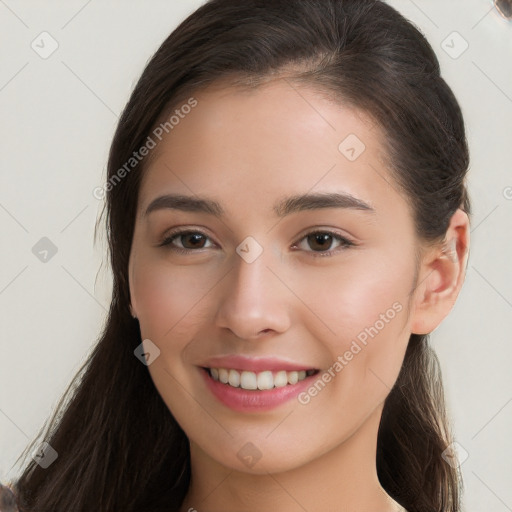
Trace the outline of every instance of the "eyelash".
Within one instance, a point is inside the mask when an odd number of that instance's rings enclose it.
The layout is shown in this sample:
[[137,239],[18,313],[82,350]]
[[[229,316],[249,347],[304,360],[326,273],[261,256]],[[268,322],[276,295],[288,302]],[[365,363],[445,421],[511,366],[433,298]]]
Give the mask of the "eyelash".
[[[329,235],[342,244],[338,249],[332,249],[328,251],[304,251],[312,254],[315,257],[330,257],[332,256],[341,250],[356,246],[357,244],[333,231],[327,230],[320,230],[316,229],[306,233],[293,245],[295,246],[310,235],[317,234],[325,234]],[[198,234],[206,238],[210,238],[207,234],[199,230],[179,230],[170,232],[158,246],[168,248],[168,249],[180,254],[189,254],[196,251],[195,249],[187,249],[170,245],[175,239],[187,234]]]

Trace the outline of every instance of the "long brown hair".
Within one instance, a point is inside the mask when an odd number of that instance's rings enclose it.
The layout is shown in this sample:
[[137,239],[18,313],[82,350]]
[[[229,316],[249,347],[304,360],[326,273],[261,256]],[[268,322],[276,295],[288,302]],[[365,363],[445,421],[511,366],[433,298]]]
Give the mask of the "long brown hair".
[[[148,63],[123,112],[112,143],[108,163],[109,182],[144,143],[160,116],[202,87],[222,79],[251,88],[285,70],[289,79],[315,87],[369,114],[385,132],[389,170],[413,206],[417,235],[422,241],[437,242],[444,238],[452,214],[461,206],[469,215],[470,205],[465,186],[469,157],[462,112],[451,90],[440,75],[439,63],[433,50],[419,30],[389,5],[379,0],[210,0],[183,21],[168,37]],[[190,482],[189,441],[156,390],[148,371],[132,353],[141,342],[139,325],[129,312],[130,297],[127,272],[140,184],[145,166],[145,160],[106,190],[106,221],[113,278],[113,293],[107,320],[94,350],[65,393],[41,437],[58,452],[58,459],[45,470],[30,460],[15,485],[21,510],[26,512],[179,511]],[[377,463],[378,478],[386,491],[410,512],[454,512],[460,509],[461,475],[441,458],[452,437],[446,416],[438,362],[428,343],[428,336],[412,334],[398,380],[386,400],[378,434]]]

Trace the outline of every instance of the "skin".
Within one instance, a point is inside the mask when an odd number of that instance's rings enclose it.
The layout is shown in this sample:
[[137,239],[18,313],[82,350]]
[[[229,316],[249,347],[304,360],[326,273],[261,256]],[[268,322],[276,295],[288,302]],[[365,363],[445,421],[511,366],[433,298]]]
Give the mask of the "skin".
[[[377,433],[384,401],[399,373],[410,334],[432,332],[450,311],[463,283],[469,239],[468,217],[459,209],[453,216],[446,236],[455,251],[448,255],[446,245],[423,245],[415,234],[412,212],[383,163],[383,136],[378,127],[361,112],[333,102],[310,87],[293,85],[286,79],[276,79],[250,92],[224,86],[211,86],[194,95],[199,103],[155,148],[141,186],[129,270],[132,314],[139,319],[142,339],[150,339],[162,352],[148,368],[157,390],[191,442],[192,482],[180,512],[192,510],[212,512],[278,510],[282,512],[335,510],[388,512],[402,509],[380,487],[375,466]],[[236,413],[216,400],[207,390],[198,368],[210,356],[238,353],[254,357],[275,356],[327,371],[359,335],[397,303],[402,308],[307,405],[293,399],[268,412]],[[373,206],[374,212],[339,208],[309,209],[278,219],[271,208],[277,200],[293,194],[334,191],[350,194]],[[217,200],[228,213],[221,220],[210,214],[163,209],[143,215],[151,200],[164,193],[195,194]],[[194,245],[189,237],[177,237],[171,244],[191,250],[184,255],[158,245],[175,227],[199,230],[207,235]],[[349,161],[337,148],[348,134],[356,134],[367,148],[355,161]],[[240,257],[235,248],[249,235],[261,245],[263,253],[250,264]],[[348,238],[357,245],[345,247],[335,238],[320,249],[308,232],[328,229]],[[250,441],[262,457],[250,468],[236,454]],[[333,256],[313,256],[332,249]]]

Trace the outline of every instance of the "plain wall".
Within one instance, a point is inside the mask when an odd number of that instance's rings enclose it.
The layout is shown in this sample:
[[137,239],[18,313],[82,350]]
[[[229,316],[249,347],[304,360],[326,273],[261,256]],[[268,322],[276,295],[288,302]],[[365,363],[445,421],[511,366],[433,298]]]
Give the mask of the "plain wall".
[[[66,3],[6,0],[0,3],[0,131],[0,215],[1,237],[0,310],[2,316],[0,342],[0,481],[6,482],[17,475],[16,458],[39,430],[99,336],[109,302],[110,280],[104,235],[94,244],[94,227],[104,203],[94,198],[92,190],[104,182],[107,154],[118,117],[148,59],[177,24],[203,1],[70,1]],[[458,442],[469,455],[462,466],[465,483],[465,502],[467,511],[505,512],[512,510],[512,379],[510,369],[512,350],[512,177],[510,155],[512,140],[512,24],[499,16],[489,0],[394,0],[389,2],[413,22],[427,37],[439,57],[443,75],[460,102],[465,117],[471,153],[469,185],[473,202],[472,237],[467,279],[452,313],[431,336],[441,361],[448,402]],[[43,263],[32,251],[44,236],[50,240],[58,252]],[[52,42],[42,31],[47,31],[58,44],[56,52],[44,59],[31,47],[32,41],[41,52],[50,50]],[[463,38],[469,46],[460,56],[454,58],[463,48]]]

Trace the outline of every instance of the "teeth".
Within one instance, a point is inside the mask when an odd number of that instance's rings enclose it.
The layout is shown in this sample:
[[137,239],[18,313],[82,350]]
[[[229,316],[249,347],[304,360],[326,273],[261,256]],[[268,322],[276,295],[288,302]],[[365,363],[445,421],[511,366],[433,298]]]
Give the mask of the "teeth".
[[258,389],[263,390],[273,389],[274,387],[274,380],[273,375],[271,371],[266,371],[262,372],[257,375]]
[[293,385],[311,375],[315,373],[315,370],[310,370],[292,371],[288,372],[283,370],[275,372],[269,371],[265,371],[257,373],[249,371],[244,371],[240,372],[234,369],[214,368],[207,369],[213,379],[236,388],[240,387],[247,390],[267,390],[285,386],[289,384]]
[[297,383],[298,381],[298,372],[296,371],[292,371],[287,373],[288,383],[292,385]]
[[274,377],[274,386],[277,387],[282,387],[287,385],[288,383],[287,371],[278,371]]
[[[240,386],[241,388],[249,390],[253,390],[257,389],[257,377],[255,373],[246,371],[241,372],[240,381]],[[233,371],[237,371],[235,370],[230,370]]]

